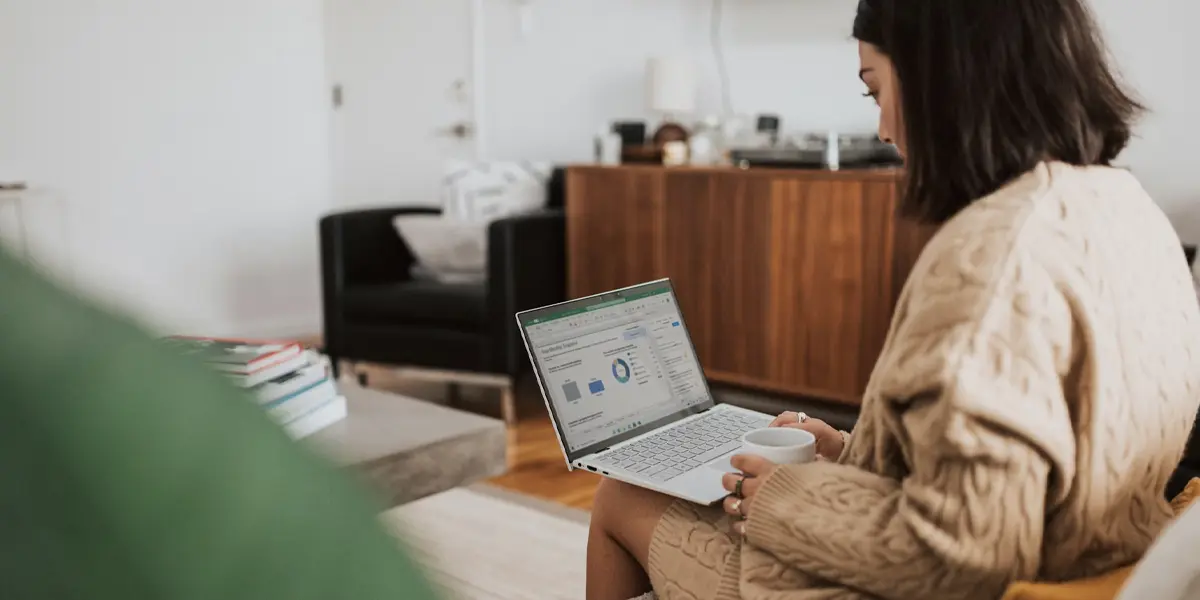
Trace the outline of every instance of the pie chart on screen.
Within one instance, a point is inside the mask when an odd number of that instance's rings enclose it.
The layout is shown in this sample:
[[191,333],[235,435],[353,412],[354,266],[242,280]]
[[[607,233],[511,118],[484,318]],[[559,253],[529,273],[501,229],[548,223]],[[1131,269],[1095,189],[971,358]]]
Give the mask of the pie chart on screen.
[[620,358],[615,358],[612,363],[612,374],[618,383],[627,383],[630,379],[631,370],[627,362]]

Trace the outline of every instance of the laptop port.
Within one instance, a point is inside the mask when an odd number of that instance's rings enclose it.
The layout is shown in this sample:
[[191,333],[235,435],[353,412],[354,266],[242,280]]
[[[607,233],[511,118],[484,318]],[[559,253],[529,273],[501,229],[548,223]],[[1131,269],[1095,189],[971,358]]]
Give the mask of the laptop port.
[[597,472],[597,469],[593,466],[587,466],[588,469],[593,472]]

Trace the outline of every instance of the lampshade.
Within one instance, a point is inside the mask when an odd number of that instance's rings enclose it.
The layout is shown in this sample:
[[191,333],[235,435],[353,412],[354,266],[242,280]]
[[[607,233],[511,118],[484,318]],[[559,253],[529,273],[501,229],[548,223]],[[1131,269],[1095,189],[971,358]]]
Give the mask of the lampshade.
[[691,60],[683,57],[654,57],[649,60],[647,70],[647,78],[648,100],[650,109],[660,113],[687,113],[695,110],[697,86],[696,69]]

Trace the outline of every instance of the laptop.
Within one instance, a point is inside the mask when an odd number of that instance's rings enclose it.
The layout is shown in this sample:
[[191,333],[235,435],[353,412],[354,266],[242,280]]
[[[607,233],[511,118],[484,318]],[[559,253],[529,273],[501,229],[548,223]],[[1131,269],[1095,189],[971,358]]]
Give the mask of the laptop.
[[746,432],[767,426],[773,418],[765,414],[714,402],[668,278],[515,314],[520,330],[569,469],[581,469],[700,504],[715,504],[729,494],[721,485],[721,475],[734,471],[728,460],[741,448],[741,437]]

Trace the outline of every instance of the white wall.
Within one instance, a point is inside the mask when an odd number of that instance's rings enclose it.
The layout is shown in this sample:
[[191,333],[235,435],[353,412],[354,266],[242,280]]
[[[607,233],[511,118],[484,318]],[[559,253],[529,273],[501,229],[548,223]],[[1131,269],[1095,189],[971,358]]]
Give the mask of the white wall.
[[[504,158],[523,157],[567,161],[591,160],[590,137],[605,124],[620,117],[649,117],[644,105],[643,76],[646,56],[656,53],[690,53],[705,71],[699,102],[701,112],[719,112],[720,96],[709,33],[711,0],[612,0],[532,1],[533,31],[521,38],[516,0],[487,0],[486,126],[488,130],[487,154]],[[786,128],[806,130],[873,131],[876,112],[857,78],[857,48],[849,38],[856,2],[843,0],[724,0],[724,45],[736,113],[780,113]],[[1191,31],[1176,24],[1200,22],[1200,3],[1183,0],[1092,0],[1098,19],[1108,32],[1116,60],[1152,110],[1138,128],[1139,135],[1123,158],[1173,219],[1185,240],[1200,241],[1200,173],[1192,142],[1200,138],[1200,113],[1194,106],[1200,87],[1189,51]]]
[[325,82],[321,0],[10,0],[0,3],[0,172],[25,177],[45,196],[65,202],[68,240],[58,231],[54,204],[33,202],[32,220],[44,247],[69,262],[79,286],[163,331],[246,336],[319,332],[317,217],[330,206],[328,98]]
[[1200,156],[1195,150],[1195,142],[1200,139],[1200,114],[1196,99],[1200,93],[1200,70],[1195,61],[1195,36],[1190,27],[1181,25],[1200,22],[1200,3],[1187,0],[1092,0],[1098,19],[1106,30],[1110,45],[1123,74],[1132,84],[1150,110],[1139,124],[1136,138],[1122,158],[1122,162],[1128,163],[1150,193],[1171,217],[1179,233],[1186,241],[1200,242]]
[[691,51],[683,22],[691,18],[684,0],[573,0],[569,2],[541,1],[531,3],[532,28],[526,37],[521,36],[515,1],[485,0],[484,126],[487,131],[486,157],[547,159],[559,162],[591,160],[592,138],[601,127],[617,118],[646,117],[643,73],[648,54]]
[[[644,91],[646,58],[655,54],[691,55],[702,74],[697,113],[719,114],[723,111],[717,65],[711,33],[711,0],[573,0],[569,2],[534,1],[531,5],[533,29],[522,37],[515,0],[486,0],[485,125],[488,131],[487,154],[507,158],[524,157],[568,161],[591,160],[591,136],[612,121],[622,118],[656,118],[647,110]],[[843,0],[724,0],[720,38],[729,75],[734,112],[751,116],[766,112],[781,115],[785,128],[803,130],[874,131],[874,106],[861,96],[862,86],[857,77],[857,50],[849,35],[856,3]]]
[[[35,239],[55,264],[69,264],[81,287],[126,309],[160,330],[249,335],[319,332],[316,218],[330,207],[330,141],[321,0],[108,0],[10,0],[0,3],[0,177],[24,177],[40,188],[45,202],[31,201]],[[569,162],[590,159],[590,136],[615,118],[646,117],[643,86],[645,58],[653,54],[690,53],[703,69],[700,111],[717,113],[721,104],[709,31],[711,0],[532,0],[533,30],[521,37],[516,0],[485,0],[485,154]],[[847,39],[855,3],[842,0],[725,0],[723,36],[735,108],[739,113],[776,112],[788,128],[870,131],[875,109],[859,95],[854,44]],[[1200,136],[1195,68],[1189,61],[1186,29],[1171,25],[1200,21],[1200,4],[1178,0],[1093,0],[1120,64],[1152,109],[1125,158],[1189,240],[1200,241],[1200,168],[1195,168],[1191,143]],[[0,210],[0,232],[11,225],[11,214]],[[66,206],[65,234],[58,226],[60,202]]]

